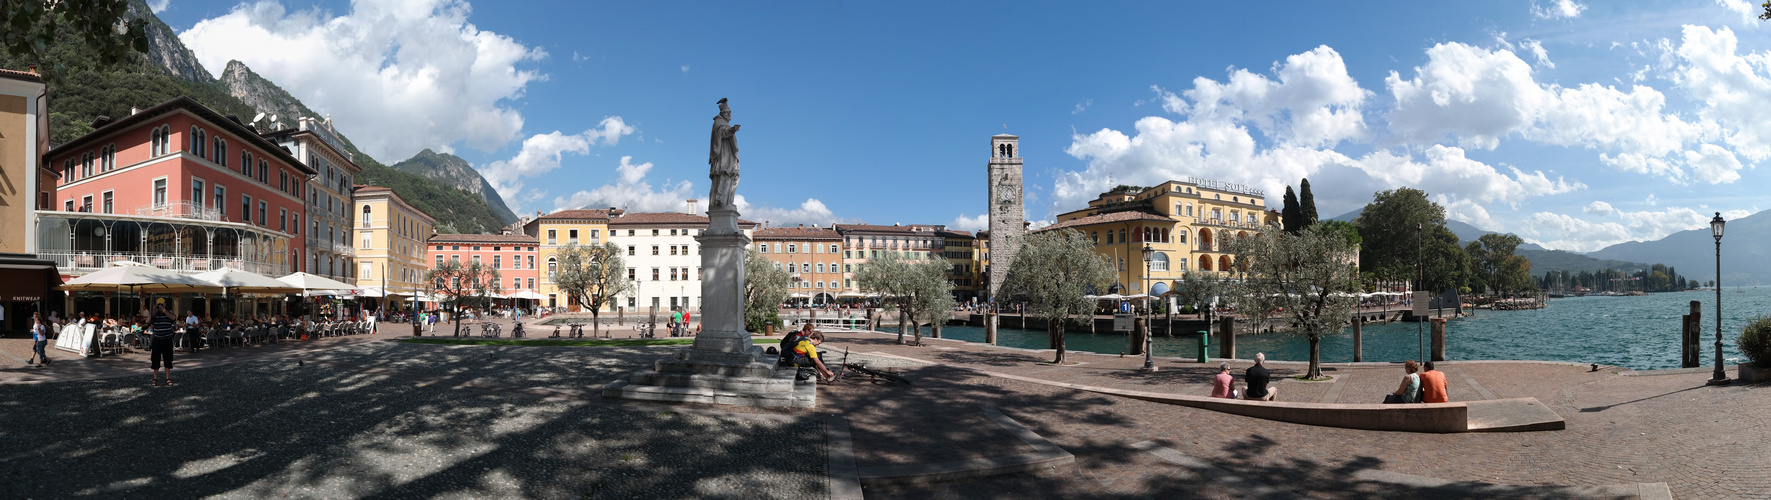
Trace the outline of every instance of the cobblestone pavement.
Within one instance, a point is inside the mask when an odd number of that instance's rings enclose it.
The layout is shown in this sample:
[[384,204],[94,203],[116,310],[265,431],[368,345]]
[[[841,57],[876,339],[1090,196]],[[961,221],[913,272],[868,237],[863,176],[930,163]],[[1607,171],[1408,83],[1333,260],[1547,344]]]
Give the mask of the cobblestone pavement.
[[371,342],[348,344],[299,356],[270,356],[177,373],[177,387],[148,387],[144,376],[0,385],[0,441],[7,443],[0,457],[0,498],[63,498],[77,496],[144,498],[232,497],[353,497],[820,498],[826,496],[824,423],[817,419],[704,412],[664,407],[616,405],[574,396],[661,356],[659,348],[580,348],[445,346]]
[[[1131,446],[1144,440],[1211,463],[1250,482],[1314,498],[1458,498],[1456,494],[1357,480],[1358,471],[1375,470],[1472,483],[1579,486],[1667,482],[1679,498],[1771,498],[1771,414],[1771,386],[1704,387],[1705,372],[1645,374],[1537,362],[1457,362],[1444,364],[1454,400],[1534,396],[1568,420],[1568,430],[1530,433],[1414,434],[1304,426],[1135,400],[986,375],[977,369],[1061,382],[1170,393],[1204,394],[1217,365],[1162,358],[1157,374],[1138,373],[1141,359],[1073,353],[1071,366],[1050,366],[1048,353],[933,340],[930,347],[898,346],[889,335],[833,332],[822,350],[830,361],[842,355],[909,375],[915,385],[847,381],[820,387],[819,408],[809,412],[698,406],[652,407],[608,403],[595,396],[597,386],[666,354],[669,348],[451,346],[342,342],[330,349],[299,354],[268,354],[181,373],[177,388],[149,388],[137,377],[17,385],[0,377],[0,419],[48,424],[0,429],[0,463],[26,465],[1,471],[0,497],[43,498],[90,494],[117,496],[359,496],[822,497],[824,456],[822,423],[796,416],[833,413],[849,420],[858,466],[930,463],[1025,453],[1029,447],[984,418],[980,406],[993,406],[1076,456],[1076,463],[1027,473],[932,484],[869,487],[869,498],[1248,498],[1262,495],[1208,478]],[[1402,374],[1395,364],[1332,364],[1333,382],[1279,381],[1281,401],[1371,402],[1394,389]],[[1272,363],[1276,374],[1299,374],[1302,364]],[[736,433],[724,442],[709,444],[716,429]],[[1238,378],[1247,361],[1230,361]]]
[[[1484,390],[1498,398],[1531,396],[1551,407],[1569,423],[1565,431],[1519,433],[1413,434],[1306,426],[1093,394],[1051,386],[961,372],[951,367],[904,368],[922,392],[927,378],[969,387],[945,404],[992,404],[1078,457],[1076,464],[1029,474],[920,486],[875,487],[867,491],[871,498],[1005,498],[1054,492],[1066,497],[1173,497],[1239,498],[1244,495],[1130,449],[1130,444],[1149,439],[1190,456],[1202,458],[1251,481],[1322,498],[1420,497],[1423,492],[1357,481],[1352,473],[1373,469],[1455,481],[1504,484],[1585,486],[1667,482],[1677,498],[1771,498],[1771,411],[1771,386],[1760,384],[1706,387],[1707,373],[1637,374],[1613,368],[1593,372],[1580,365],[1528,362],[1444,362],[1454,400],[1480,399]],[[882,353],[1061,382],[1166,392],[1196,389],[1217,367],[1179,360],[1161,360],[1160,382],[1139,379],[1142,361],[1114,356],[1072,355],[1079,365],[1052,367],[1049,353],[936,341],[929,347],[897,346],[890,335],[833,332],[825,348]],[[1378,401],[1401,380],[1398,365],[1334,365],[1341,402]],[[1293,401],[1320,399],[1334,383],[1310,383],[1281,381],[1280,400]],[[1300,373],[1302,364],[1274,363],[1276,373]],[[1237,377],[1247,362],[1232,362]],[[857,433],[882,431],[857,424]]]

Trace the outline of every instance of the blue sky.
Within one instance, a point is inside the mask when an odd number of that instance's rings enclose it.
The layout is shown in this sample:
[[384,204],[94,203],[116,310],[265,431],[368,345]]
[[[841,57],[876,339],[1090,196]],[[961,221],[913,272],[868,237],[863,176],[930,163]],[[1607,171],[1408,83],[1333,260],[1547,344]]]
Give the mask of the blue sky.
[[346,135],[387,164],[427,147],[451,151],[478,167],[520,212],[596,205],[674,211],[706,196],[706,141],[717,98],[729,97],[740,132],[745,218],[782,223],[940,223],[975,230],[983,210],[988,137],[1005,129],[1022,137],[1030,220],[1048,220],[1116,184],[1147,184],[1195,176],[1264,187],[1275,204],[1283,187],[1310,177],[1321,213],[1338,214],[1363,206],[1375,191],[1404,186],[1426,189],[1456,219],[1556,248],[1584,251],[1702,226],[1713,211],[1737,218],[1766,208],[1755,194],[1771,185],[1756,164],[1771,157],[1771,111],[1771,51],[1755,5],[1744,0],[1587,3],[1571,1],[1410,3],[1182,4],[1170,2],[818,2],[598,3],[395,1],[249,3],[169,0],[159,12],[213,72],[237,58],[336,120]]

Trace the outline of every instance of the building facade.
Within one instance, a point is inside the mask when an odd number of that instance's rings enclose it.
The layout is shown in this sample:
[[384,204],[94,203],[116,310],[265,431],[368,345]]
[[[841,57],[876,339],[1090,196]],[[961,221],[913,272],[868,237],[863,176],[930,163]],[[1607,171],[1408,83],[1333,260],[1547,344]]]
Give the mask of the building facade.
[[265,137],[280,144],[317,173],[303,187],[307,219],[304,254],[293,266],[297,270],[323,276],[343,282],[352,282],[356,275],[355,252],[351,239],[354,223],[352,191],[354,177],[360,170],[334,129],[330,118],[323,121],[314,118],[300,117],[296,128],[271,131]]
[[558,271],[559,262],[558,251],[569,245],[597,245],[605,242],[610,218],[622,214],[623,210],[612,208],[608,209],[585,209],[563,210],[537,217],[523,226],[523,233],[539,240],[537,259],[541,261],[540,284],[540,294],[546,297],[542,302],[543,307],[562,308],[575,312],[582,309],[575,298],[561,292],[552,279]]
[[[1082,232],[1094,243],[1096,252],[1112,261],[1116,273],[1114,288],[1107,291],[1122,293],[1164,292],[1173,288],[1173,280],[1189,270],[1228,273],[1235,257],[1228,254],[1228,238],[1246,236],[1265,224],[1278,222],[1279,213],[1267,208],[1261,190],[1201,178],[1183,181],[1170,181],[1148,188],[1126,187],[1103,193],[1086,208],[1058,215],[1057,222],[1038,231],[1072,229]],[[1155,250],[1148,275],[1143,262],[1142,250],[1146,244]]]
[[356,205],[352,208],[358,222],[354,229],[355,259],[358,266],[355,283],[358,287],[376,287],[387,293],[408,293],[421,292],[425,289],[424,276],[429,268],[426,259],[426,242],[434,234],[435,218],[409,205],[389,188],[374,186],[358,186],[352,191]]
[[979,275],[982,269],[980,264],[978,240],[970,231],[940,229],[935,232],[941,247],[941,255],[952,265],[947,277],[953,285],[953,295],[955,300],[963,304],[979,299],[980,282]]
[[[787,270],[793,278],[788,289],[790,300],[815,304],[828,304],[836,302],[838,298],[861,296],[853,287],[852,278],[842,270],[844,261],[841,249],[843,238],[835,228],[814,227],[774,227],[757,230],[753,242],[753,248],[780,268]],[[850,285],[843,286],[846,279]]]
[[197,273],[225,266],[273,276],[288,274],[304,253],[304,241],[300,238],[305,210],[302,194],[313,170],[236,118],[225,117],[188,98],[180,97],[122,118],[94,123],[94,131],[50,150],[44,160],[61,175],[50,205],[60,210],[39,213],[36,219],[39,254],[58,263],[66,275],[84,274],[117,260],[130,260],[180,272]]
[[538,240],[534,237],[519,233],[494,235],[472,234],[436,234],[429,237],[427,262],[430,269],[440,268],[447,260],[467,265],[477,262],[499,273],[499,290],[506,295],[522,291],[541,293],[538,266]]
[[[627,278],[634,283],[634,291],[618,299],[608,310],[613,311],[623,308],[631,313],[655,310],[661,313],[681,308],[693,311],[701,306],[702,261],[699,242],[695,239],[708,228],[709,218],[698,215],[670,212],[636,213],[617,212],[608,219],[608,238],[619,248],[627,270]],[[747,237],[755,235],[757,223],[739,219],[739,230]]]
[[937,233],[945,228],[941,225],[903,225],[835,224],[835,228],[843,239],[843,290],[863,293],[854,279],[855,270],[870,261],[890,253],[908,260],[932,260],[945,258],[943,253],[944,241]]
[[51,287],[58,283],[56,264],[28,255],[37,251],[38,227],[38,211],[48,209],[57,174],[44,168],[40,158],[48,147],[48,122],[46,86],[41,76],[33,72],[0,70],[0,306],[6,314],[0,314],[0,334],[29,329],[28,311],[54,309]]

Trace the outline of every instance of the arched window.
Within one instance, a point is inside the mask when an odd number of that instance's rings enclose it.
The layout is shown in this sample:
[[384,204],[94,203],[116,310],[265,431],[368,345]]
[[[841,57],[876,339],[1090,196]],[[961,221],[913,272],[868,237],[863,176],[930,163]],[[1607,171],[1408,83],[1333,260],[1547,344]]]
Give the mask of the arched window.
[[550,280],[553,279],[557,272],[558,266],[557,257],[550,256],[547,261],[547,266],[548,276]]
[[204,138],[200,137],[200,131],[196,126],[192,126],[188,134],[188,142],[187,151],[198,156],[202,156],[202,146]]
[[219,136],[214,139],[214,146],[213,157],[215,162],[219,165],[225,167],[227,166],[227,142]]
[[249,150],[243,149],[240,152],[241,163],[244,168],[249,168],[252,163],[253,158]]
[[1218,270],[1223,271],[1231,271],[1231,263],[1230,256],[1226,255],[1220,255],[1219,257]]
[[[371,227],[372,215],[372,210],[370,205],[366,204],[362,208],[362,225],[365,229]],[[553,265],[553,261],[550,258],[550,273]]]
[[[268,162],[261,157],[258,162],[258,173],[257,177],[259,181],[268,183]],[[340,192],[349,192],[348,188]]]
[[1153,252],[1150,267],[1152,272],[1160,271],[1164,272],[1169,271],[1169,259],[1165,252]]

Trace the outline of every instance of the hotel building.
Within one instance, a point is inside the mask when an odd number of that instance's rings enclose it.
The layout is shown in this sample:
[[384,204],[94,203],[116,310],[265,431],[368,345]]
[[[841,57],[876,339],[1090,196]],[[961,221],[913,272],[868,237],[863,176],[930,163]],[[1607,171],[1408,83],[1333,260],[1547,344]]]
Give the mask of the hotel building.
[[355,260],[359,266],[355,284],[360,287],[377,287],[385,293],[410,293],[422,291],[424,275],[429,268],[425,260],[425,244],[434,231],[435,219],[407,203],[389,188],[376,186],[356,186],[352,194],[356,204],[353,211],[359,221],[355,231],[356,239]]
[[[695,238],[705,231],[709,223],[708,217],[676,212],[630,213],[617,210],[607,219],[608,239],[619,247],[626,267],[627,278],[634,283],[634,291],[619,298],[606,309],[611,313],[622,307],[629,312],[642,312],[654,309],[662,314],[679,307],[695,310],[701,306],[701,284],[702,274],[700,244]],[[758,224],[740,219],[737,226],[747,238],[755,233]]]
[[360,170],[334,129],[330,118],[323,120],[301,116],[295,128],[278,130],[263,134],[266,138],[278,143],[316,172],[303,190],[307,220],[303,258],[293,263],[293,270],[307,272],[350,284],[356,276],[355,253],[351,230],[354,225],[352,190],[354,177]]
[[[844,261],[841,249],[843,237],[833,228],[813,227],[774,227],[757,230],[753,243],[755,249],[779,268],[787,269],[793,278],[788,289],[790,298],[817,304],[835,303],[838,297],[857,297],[861,295],[852,287],[852,278],[847,278],[841,267]],[[844,279],[849,279],[851,286],[843,286]]]
[[1094,243],[1096,252],[1112,261],[1115,271],[1115,282],[1108,292],[1144,293],[1145,270],[1141,249],[1147,244],[1155,251],[1150,268],[1151,291],[1160,294],[1172,289],[1174,279],[1190,269],[1199,271],[1228,272],[1234,257],[1227,253],[1227,237],[1247,236],[1264,224],[1277,222],[1280,214],[1266,207],[1262,191],[1249,187],[1201,179],[1191,179],[1184,181],[1171,181],[1147,188],[1124,187],[1103,193],[1086,208],[1058,215],[1057,222],[1035,232],[1071,229],[1079,230]]

